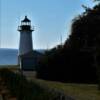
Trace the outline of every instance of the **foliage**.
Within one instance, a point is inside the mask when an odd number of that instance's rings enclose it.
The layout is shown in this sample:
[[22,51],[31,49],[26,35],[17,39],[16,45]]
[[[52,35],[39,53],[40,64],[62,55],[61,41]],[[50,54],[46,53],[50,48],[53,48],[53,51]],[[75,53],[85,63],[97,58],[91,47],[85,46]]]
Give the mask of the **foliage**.
[[97,76],[98,78],[98,82],[100,82],[99,79],[100,81],[100,27],[99,29],[100,23],[100,5],[99,3],[92,8],[85,9],[85,12],[72,20],[71,34],[70,35],[63,46],[59,46],[62,48],[54,48],[46,53],[42,60],[40,62],[40,66],[38,69],[38,77],[40,78],[52,80],[67,82],[71,82],[86,83],[97,83]]
[[52,89],[57,90],[62,92],[68,96],[72,97],[76,100],[100,100],[100,91],[98,91],[97,84],[82,84],[68,83],[57,82],[53,81],[55,82],[51,81],[39,80],[35,80],[36,83],[37,81],[37,83],[42,85],[40,86],[46,86],[49,90],[49,88]]
[[100,60],[100,27],[99,29],[100,23],[100,4],[99,4],[94,7],[93,8],[93,9],[88,10],[82,15],[78,17],[73,20],[72,29],[72,34],[70,36],[70,47],[76,50],[86,50],[92,52],[92,54],[94,58],[94,62],[96,70],[97,70],[98,82],[100,82],[100,62],[99,64]]
[[7,69],[0,69],[0,78],[2,78],[4,83],[5,83],[6,87],[7,85],[8,90],[10,90],[11,95],[16,97],[17,99],[18,100],[52,100],[53,96],[52,98],[52,94],[51,94],[47,91],[41,87],[37,84],[33,82],[29,81],[27,81],[25,77],[20,74],[16,74],[11,71]]

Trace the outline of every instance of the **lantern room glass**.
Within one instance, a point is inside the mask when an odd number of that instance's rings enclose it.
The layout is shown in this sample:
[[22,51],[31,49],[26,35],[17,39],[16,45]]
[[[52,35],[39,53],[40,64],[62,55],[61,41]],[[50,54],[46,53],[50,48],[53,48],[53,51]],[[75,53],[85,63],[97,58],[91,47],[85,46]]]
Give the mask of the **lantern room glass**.
[[32,25],[31,24],[31,22],[21,22],[22,27],[23,25],[28,26]]

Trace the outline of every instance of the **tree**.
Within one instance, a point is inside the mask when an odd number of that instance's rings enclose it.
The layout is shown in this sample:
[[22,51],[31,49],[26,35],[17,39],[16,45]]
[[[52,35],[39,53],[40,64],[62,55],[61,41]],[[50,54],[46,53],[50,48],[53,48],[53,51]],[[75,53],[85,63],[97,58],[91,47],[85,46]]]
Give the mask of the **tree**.
[[98,76],[98,80],[100,80],[100,76],[99,69],[100,69],[99,65],[100,60],[99,56],[100,40],[100,27],[99,29],[100,23],[100,4],[99,4],[92,8],[88,8],[84,6],[83,7],[85,8],[85,12],[72,20],[71,33],[69,37],[66,41],[63,47],[61,48],[55,48],[51,50],[44,56],[41,64],[39,65],[42,66],[39,71],[38,71],[40,75],[39,76],[45,79],[60,81],[67,82],[87,83],[97,83],[97,74]]
[[94,56],[95,66],[97,70],[97,73],[99,86],[100,89],[100,27],[99,29],[100,23],[100,3],[97,3],[99,4],[94,7],[93,6],[93,10],[92,8],[87,8],[86,6],[82,6],[85,8],[85,12],[81,15],[80,15],[74,19],[72,25],[72,29],[71,34],[69,40],[70,40],[69,45],[70,43],[70,48],[77,51],[79,50],[79,51],[81,50],[82,51],[86,50],[85,51],[93,52],[92,53]]

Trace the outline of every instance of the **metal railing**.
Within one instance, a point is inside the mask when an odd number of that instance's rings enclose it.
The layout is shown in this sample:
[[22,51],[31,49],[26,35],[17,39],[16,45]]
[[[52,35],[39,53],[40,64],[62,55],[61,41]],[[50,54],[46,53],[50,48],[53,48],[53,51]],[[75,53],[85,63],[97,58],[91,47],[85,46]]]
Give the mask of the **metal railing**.
[[32,26],[26,25],[22,25],[24,26],[18,26],[18,31],[20,31],[25,30],[34,31],[34,27]]

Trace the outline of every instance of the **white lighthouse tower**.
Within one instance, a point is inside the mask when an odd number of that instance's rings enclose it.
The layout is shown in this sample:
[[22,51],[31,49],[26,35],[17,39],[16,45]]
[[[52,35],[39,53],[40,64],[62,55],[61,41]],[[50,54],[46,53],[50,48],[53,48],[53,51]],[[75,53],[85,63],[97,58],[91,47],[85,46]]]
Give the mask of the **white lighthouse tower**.
[[18,60],[18,64],[20,67],[20,69],[23,74],[24,75],[28,78],[36,76],[36,68],[38,65],[38,59],[43,55],[41,54],[35,50],[33,50],[32,37],[32,31],[34,31],[31,25],[31,21],[26,17],[28,16],[25,16],[24,20],[21,21],[21,24],[18,28],[19,33],[20,31],[20,38],[19,45]]
[[33,29],[32,30],[31,21],[26,17],[28,16],[25,16],[24,20],[21,21],[21,24],[18,28],[19,33],[20,31],[20,36],[19,49],[19,54],[18,55],[20,56],[28,53],[32,51],[33,51],[32,37],[32,33]]

